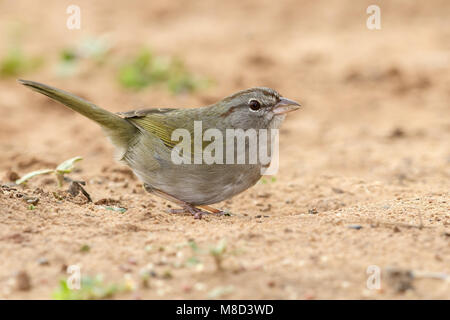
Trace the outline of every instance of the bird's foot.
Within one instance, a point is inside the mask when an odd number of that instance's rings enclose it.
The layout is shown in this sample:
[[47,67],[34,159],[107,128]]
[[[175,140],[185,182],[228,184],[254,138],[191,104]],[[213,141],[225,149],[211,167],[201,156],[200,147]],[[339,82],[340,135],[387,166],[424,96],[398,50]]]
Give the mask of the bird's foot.
[[176,203],[182,207],[182,209],[173,209],[167,210],[171,213],[178,214],[189,213],[193,215],[195,219],[201,219],[203,215],[209,214],[224,215],[228,214],[225,211],[219,210],[207,205],[200,205],[197,207],[190,204],[184,201],[178,199],[164,192],[154,188],[150,185],[144,182],[144,187],[146,191],[150,193],[155,194],[163,198],[172,202]]
[[183,206],[183,208],[181,209],[170,209],[169,212],[173,214],[178,214],[189,213],[193,215],[194,219],[201,219],[203,215],[209,214],[209,212],[208,212],[192,206]]

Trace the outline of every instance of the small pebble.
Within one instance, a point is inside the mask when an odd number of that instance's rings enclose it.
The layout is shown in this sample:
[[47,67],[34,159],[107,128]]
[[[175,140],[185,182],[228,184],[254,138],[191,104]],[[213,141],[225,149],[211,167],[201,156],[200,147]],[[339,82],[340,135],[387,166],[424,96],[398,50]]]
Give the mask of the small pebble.
[[13,171],[9,171],[6,175],[8,180],[11,182],[15,182],[16,180],[20,179],[20,177],[17,173]]
[[362,229],[363,227],[360,225],[348,225],[347,228],[358,230]]
[[119,265],[119,269],[122,271],[127,273],[132,272],[132,268],[129,266],[124,264],[120,264],[122,265]]
[[23,199],[29,204],[33,205],[37,205],[39,201],[39,199],[40,198],[36,197],[25,196]]
[[15,278],[16,282],[16,288],[21,291],[27,291],[31,289],[31,280],[29,275],[25,271],[21,271],[17,273]]
[[191,292],[193,288],[192,287],[191,285],[184,285],[182,288],[183,292],[187,293]]

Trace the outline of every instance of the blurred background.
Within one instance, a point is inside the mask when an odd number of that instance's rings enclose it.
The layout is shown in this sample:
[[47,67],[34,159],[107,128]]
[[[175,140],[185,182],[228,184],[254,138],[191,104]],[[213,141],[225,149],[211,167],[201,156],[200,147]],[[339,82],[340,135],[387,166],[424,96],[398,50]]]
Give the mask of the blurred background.
[[[150,261],[160,261],[165,254],[157,251],[149,258],[142,248],[152,243],[155,247],[172,246],[192,236],[205,244],[216,243],[224,237],[235,245],[247,247],[253,240],[251,254],[228,259],[237,261],[236,276],[193,275],[191,270],[170,271],[177,277],[187,277],[185,287],[139,293],[139,297],[168,298],[178,297],[275,298],[398,297],[402,290],[375,294],[364,289],[365,266],[372,263],[449,272],[448,236],[441,236],[449,229],[448,204],[450,149],[450,2],[444,0],[420,1],[271,1],[265,0],[225,1],[26,1],[0,0],[0,179],[5,184],[30,171],[54,166],[66,159],[79,155],[85,157],[74,177],[88,181],[87,188],[94,200],[113,198],[129,206],[128,217],[109,217],[106,223],[98,205],[55,202],[50,193],[58,188],[43,177],[32,181],[23,192],[44,189],[39,215],[31,217],[22,202],[3,193],[0,204],[11,209],[0,219],[0,235],[9,259],[0,274],[0,281],[7,283],[24,265],[35,285],[31,291],[4,290],[4,297],[47,298],[57,285],[61,265],[71,264],[69,256],[76,257],[93,274],[102,273],[115,280],[144,266]],[[194,230],[188,217],[177,218],[164,214],[167,202],[144,195],[136,179],[125,185],[121,166],[113,161],[111,147],[95,124],[55,103],[20,86],[16,78],[35,80],[72,92],[109,110],[118,112],[147,107],[194,107],[213,103],[236,91],[254,86],[268,86],[301,103],[304,108],[289,116],[281,131],[280,172],[242,195],[220,205],[245,214],[235,223],[202,222]],[[375,224],[380,222],[416,224],[425,222],[436,228],[416,235],[414,228],[392,236],[392,228],[385,228],[370,236],[381,245],[360,244],[364,236],[341,234],[343,226],[350,223]],[[367,6],[377,4],[381,10],[381,30],[367,29]],[[433,291],[426,282],[423,291],[409,291],[410,297],[449,297],[447,291]],[[68,29],[67,24],[72,14],[66,11],[71,4],[80,7],[80,29]],[[119,265],[130,256],[139,262],[127,272],[109,267]],[[148,236],[117,227],[126,224],[138,225],[158,237]],[[51,260],[50,269],[36,271],[36,261],[42,257]],[[313,278],[282,276],[286,272],[299,272],[301,268]],[[87,242],[96,249],[88,256],[78,251]],[[141,217],[148,212],[157,218],[160,228],[146,220]],[[254,217],[272,216],[266,219],[254,228]],[[253,276],[247,287],[239,288],[239,282]],[[110,248],[106,243],[115,237],[118,248]],[[195,281],[200,281],[205,289],[194,290]],[[67,238],[69,232],[76,232],[78,241]],[[96,234],[99,228],[112,228],[110,232]],[[95,217],[87,218],[84,213],[88,208]]]

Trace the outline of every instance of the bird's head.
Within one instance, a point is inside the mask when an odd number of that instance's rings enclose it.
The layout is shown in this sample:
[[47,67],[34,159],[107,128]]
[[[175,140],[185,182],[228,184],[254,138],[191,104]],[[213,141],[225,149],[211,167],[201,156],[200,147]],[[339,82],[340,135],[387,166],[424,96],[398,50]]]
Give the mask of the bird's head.
[[296,110],[300,107],[300,104],[292,100],[282,97],[279,93],[272,89],[263,87],[257,87],[238,92],[225,98],[218,103],[223,111],[220,115],[221,119],[231,127],[247,129],[252,128],[256,129],[267,128],[278,128],[288,112]]

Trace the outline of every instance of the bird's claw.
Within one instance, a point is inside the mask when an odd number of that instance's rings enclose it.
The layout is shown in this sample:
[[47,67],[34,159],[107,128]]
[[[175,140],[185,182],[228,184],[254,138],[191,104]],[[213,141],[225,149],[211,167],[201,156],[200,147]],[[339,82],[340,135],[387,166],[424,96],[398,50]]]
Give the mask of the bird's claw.
[[193,214],[194,219],[202,219],[202,216],[208,214],[209,214],[209,212],[193,207],[185,207],[181,209],[170,209],[169,212],[173,214],[177,214],[190,213],[192,216]]

